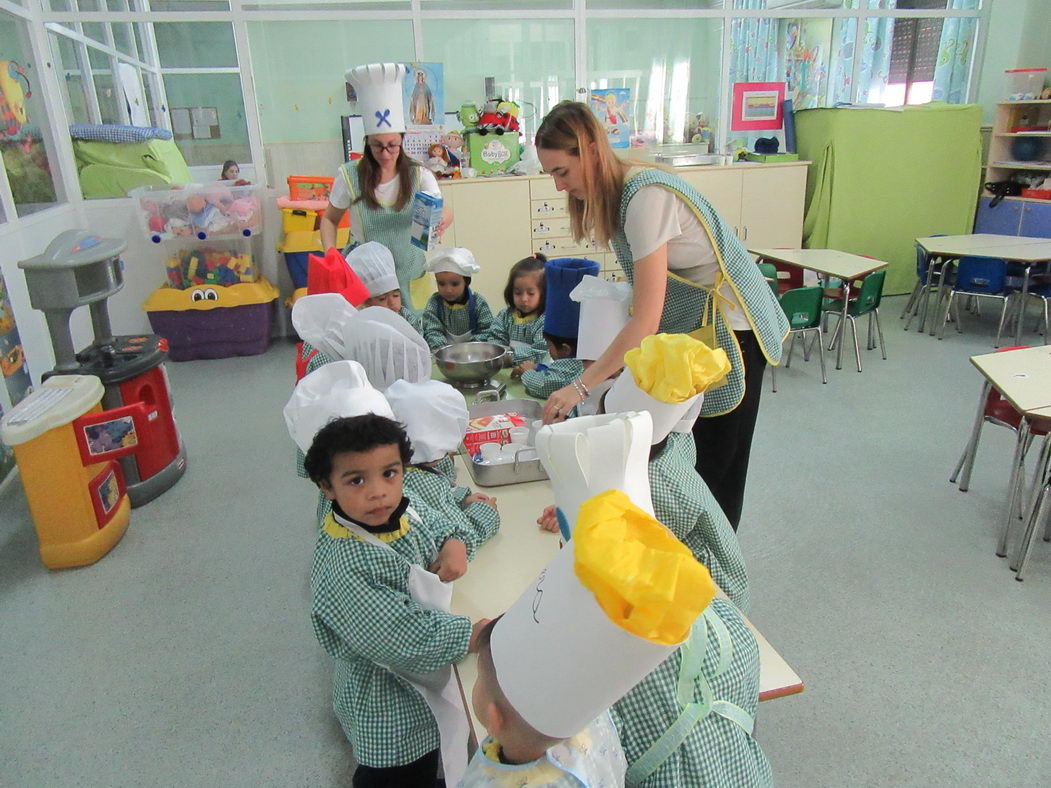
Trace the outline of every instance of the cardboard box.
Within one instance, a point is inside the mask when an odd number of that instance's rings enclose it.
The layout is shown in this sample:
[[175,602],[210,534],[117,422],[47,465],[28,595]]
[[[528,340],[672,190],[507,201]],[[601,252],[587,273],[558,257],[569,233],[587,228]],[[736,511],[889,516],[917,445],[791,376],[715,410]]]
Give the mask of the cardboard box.
[[521,159],[521,145],[518,132],[509,132],[504,134],[469,132],[466,135],[470,166],[479,174],[489,174],[507,171]]
[[411,243],[425,251],[429,251],[437,246],[436,232],[441,221],[443,210],[443,199],[421,191],[416,193],[414,200],[412,215]]
[[465,447],[471,455],[478,454],[480,444],[492,442],[506,444],[510,442],[509,430],[513,427],[522,426],[528,426],[526,421],[517,411],[509,413],[478,417],[470,419],[463,441]]

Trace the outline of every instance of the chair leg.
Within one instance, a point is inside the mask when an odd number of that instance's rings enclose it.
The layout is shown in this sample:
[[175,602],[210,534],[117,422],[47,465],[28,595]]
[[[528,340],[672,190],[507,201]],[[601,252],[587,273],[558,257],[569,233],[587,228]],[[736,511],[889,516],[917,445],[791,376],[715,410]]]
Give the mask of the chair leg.
[[1017,572],[1016,580],[1021,580],[1021,575],[1031,547],[1032,538],[1038,523],[1042,521],[1044,515],[1040,515],[1040,510],[1047,507],[1048,499],[1047,493],[1048,477],[1048,462],[1051,457],[1051,439],[1045,436],[1032,480],[1032,491],[1029,499],[1025,506],[1023,517],[1026,521],[1026,525],[1021,542],[1015,555],[1015,562],[1009,565],[1012,570]]
[[956,483],[962,469],[963,475],[959,483],[960,492],[966,492],[969,486],[969,481],[975,458],[976,452],[984,422],[985,409],[991,387],[987,380],[983,384],[980,394],[978,410],[969,440],[962,455],[949,479],[950,483]]
[[823,384],[827,384],[824,350],[819,331],[816,341],[818,351]]
[[789,369],[795,345],[798,335],[795,331],[790,331],[791,338],[789,344],[788,354],[784,365],[785,369]]
[[950,292],[948,298],[943,315],[943,319],[937,333],[938,340],[942,340],[944,336],[944,328],[949,319],[949,315],[954,300],[955,292]]
[[871,311],[868,318],[867,341],[866,350],[872,350],[875,346],[874,337],[873,314]]
[[879,340],[879,344],[883,360],[887,360],[884,339],[880,321],[878,308],[873,310],[873,314]]
[[850,317],[850,326],[852,331],[852,335],[854,343],[856,361],[859,373],[862,373],[862,365],[860,353],[860,347],[858,341],[856,322],[856,318]]
[[1016,560],[1016,565],[1011,567],[1016,573],[1015,581],[1022,581],[1025,568],[1031,552],[1033,540],[1037,526],[1041,522],[1051,514],[1051,483],[1045,480],[1040,485],[1039,494],[1030,514]]
[[923,287],[923,280],[918,279],[902,312],[898,319],[904,319],[907,314],[909,314],[914,306]]
[[[960,300],[957,298],[955,305],[955,319],[954,326],[957,333],[962,335],[962,322],[960,312]],[[972,304],[976,299],[971,298]]]
[[777,365],[769,365],[771,373],[772,393],[776,393],[777,391],[776,379],[777,373]]
[[1000,348],[1000,339],[1002,332],[1007,312],[1008,302],[1008,298],[1004,298],[1003,300],[1000,319],[998,325],[998,329],[994,345],[994,348]]
[[1049,305],[1051,305],[1051,297],[1044,297],[1043,300],[1044,328],[1044,335],[1043,340],[1044,344],[1048,344],[1049,340],[1049,331],[1051,331],[1051,314],[1049,314]]
[[1006,557],[1010,531],[1016,514],[1016,510],[1019,498],[1023,497],[1021,488],[1024,488],[1024,459],[1030,433],[1030,426],[1028,420],[1024,420],[1017,434],[1015,449],[1011,469],[1008,498],[1000,540],[996,552],[997,557]]

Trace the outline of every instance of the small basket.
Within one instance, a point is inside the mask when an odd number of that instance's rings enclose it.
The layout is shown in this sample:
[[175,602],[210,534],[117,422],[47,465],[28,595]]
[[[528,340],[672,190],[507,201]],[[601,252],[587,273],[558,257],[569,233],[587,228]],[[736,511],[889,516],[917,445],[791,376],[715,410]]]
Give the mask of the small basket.
[[1051,200],[1051,189],[1045,189],[1023,188],[1021,191],[1021,197],[1044,200]]

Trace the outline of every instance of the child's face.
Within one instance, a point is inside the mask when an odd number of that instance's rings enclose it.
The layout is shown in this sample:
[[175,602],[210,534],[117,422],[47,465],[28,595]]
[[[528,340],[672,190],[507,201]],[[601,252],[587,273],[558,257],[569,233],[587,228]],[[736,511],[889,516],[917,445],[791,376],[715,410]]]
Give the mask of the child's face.
[[466,284],[463,276],[449,272],[440,272],[435,275],[436,282],[439,295],[447,302],[455,302],[462,298]]
[[513,286],[513,301],[515,306],[522,315],[527,315],[536,311],[540,303],[540,295],[539,276],[535,272],[515,278]]
[[365,306],[382,306],[396,312],[400,311],[402,305],[400,289],[396,289],[383,294],[366,299]]
[[224,173],[224,178],[228,180],[236,180],[239,176],[239,166],[235,164],[227,168]]
[[331,474],[327,482],[321,485],[326,497],[337,502],[344,513],[354,520],[369,526],[378,526],[387,523],[403,498],[403,477],[404,471],[398,444],[385,444],[364,452],[342,452],[333,457]]

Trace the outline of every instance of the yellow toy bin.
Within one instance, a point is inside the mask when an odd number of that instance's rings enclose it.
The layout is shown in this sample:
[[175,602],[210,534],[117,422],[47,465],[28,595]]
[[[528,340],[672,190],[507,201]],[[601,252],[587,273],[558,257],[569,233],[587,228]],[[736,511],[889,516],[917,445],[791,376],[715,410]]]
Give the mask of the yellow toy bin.
[[69,375],[51,377],[7,414],[0,424],[0,439],[13,448],[39,542],[40,558],[47,568],[55,569],[89,565],[99,560],[122,538],[129,524],[131,507],[117,458],[134,452],[141,426],[140,416],[131,407],[102,412],[101,401],[105,388],[96,376]]

